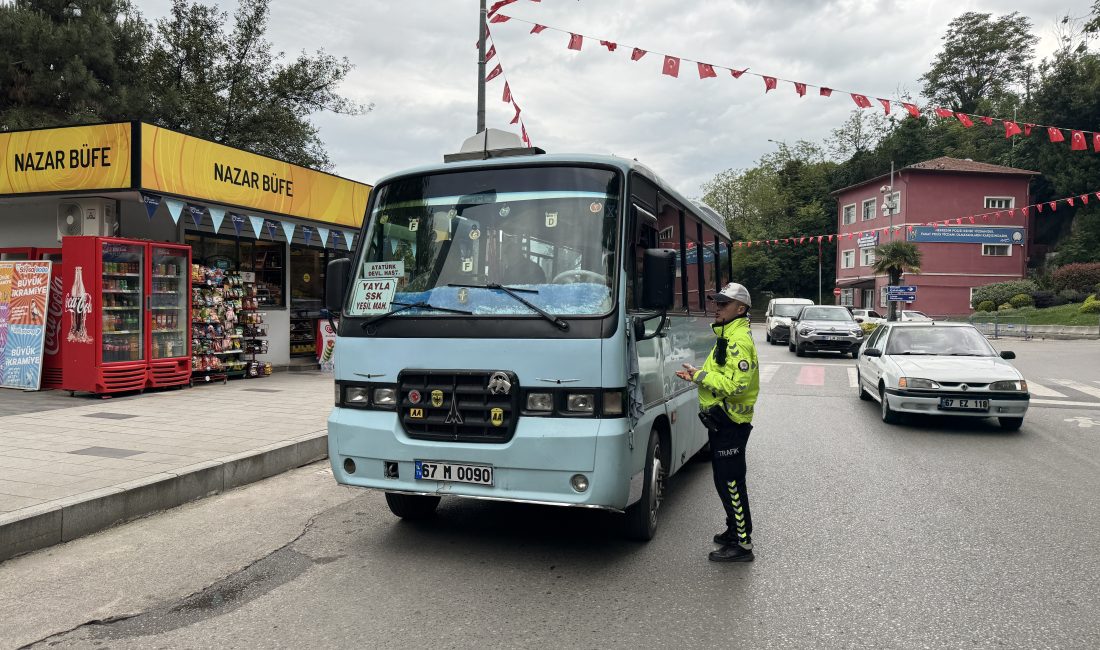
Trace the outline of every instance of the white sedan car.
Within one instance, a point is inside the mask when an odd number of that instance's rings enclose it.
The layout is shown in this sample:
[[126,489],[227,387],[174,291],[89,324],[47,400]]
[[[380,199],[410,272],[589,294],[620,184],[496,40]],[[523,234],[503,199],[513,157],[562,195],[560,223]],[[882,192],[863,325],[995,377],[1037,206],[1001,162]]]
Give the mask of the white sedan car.
[[874,310],[868,309],[851,309],[852,314],[856,322],[861,323],[882,324],[886,322],[886,318]]
[[893,322],[879,327],[862,346],[857,365],[857,391],[860,399],[880,401],[882,421],[895,424],[903,413],[980,417],[996,417],[1004,430],[1020,429],[1030,401],[1027,384],[1020,372],[1005,360],[1015,358],[1015,354],[1008,351],[997,353],[981,333],[968,323],[934,322]]

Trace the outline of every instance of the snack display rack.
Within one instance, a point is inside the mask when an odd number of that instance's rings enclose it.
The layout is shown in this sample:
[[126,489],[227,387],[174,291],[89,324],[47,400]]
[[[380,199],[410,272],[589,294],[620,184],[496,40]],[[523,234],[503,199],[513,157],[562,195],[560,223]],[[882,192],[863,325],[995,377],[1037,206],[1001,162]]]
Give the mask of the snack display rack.
[[266,352],[266,332],[262,324],[262,313],[257,311],[254,282],[246,282],[246,274],[193,264],[191,277],[192,283],[192,383],[221,380],[224,384],[230,377],[263,376],[261,363],[255,360],[255,354]]
[[255,281],[255,273],[249,272],[242,272],[242,278],[245,289],[245,294],[239,314],[239,326],[242,332],[242,346],[250,357],[245,368],[246,376],[251,377],[269,376],[273,369],[270,363],[256,361],[256,354],[268,354],[267,326],[263,319],[267,314],[259,309],[260,302]]

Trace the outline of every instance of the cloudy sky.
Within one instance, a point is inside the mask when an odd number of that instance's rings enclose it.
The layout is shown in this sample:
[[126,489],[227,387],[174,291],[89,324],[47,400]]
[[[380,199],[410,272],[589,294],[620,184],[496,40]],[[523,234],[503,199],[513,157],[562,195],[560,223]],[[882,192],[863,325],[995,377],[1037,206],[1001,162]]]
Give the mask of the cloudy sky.
[[[736,80],[719,68],[717,78],[700,80],[694,63],[683,62],[678,79],[663,75],[661,53],[887,99],[903,92],[919,95],[919,76],[927,70],[950,20],[967,10],[1000,14],[1018,11],[1032,20],[1039,56],[1052,52],[1061,16],[1086,17],[1092,0],[928,0],[923,2],[855,0],[520,0],[500,11],[517,19],[491,27],[499,57],[533,143],[549,152],[608,153],[641,160],[689,196],[701,195],[700,185],[723,169],[747,167],[781,141],[822,141],[855,107],[846,93],[822,99],[813,89],[801,100],[788,82],[765,95],[763,80],[747,74]],[[478,0],[355,0],[339,3],[299,0],[274,0],[268,35],[275,48],[291,54],[319,49],[350,59],[356,66],[342,90],[348,97],[375,105],[375,111],[359,116],[315,115],[338,174],[368,183],[407,167],[438,162],[476,130]],[[504,76],[488,83],[487,126],[512,130],[513,108],[501,101]],[[580,53],[567,49],[569,34],[549,30],[530,36],[531,25],[520,19],[587,35]],[[135,0],[148,20],[165,17],[171,0]],[[600,37],[622,45],[612,54],[599,44]],[[635,63],[626,45],[650,51]],[[232,13],[236,0],[207,0]]]

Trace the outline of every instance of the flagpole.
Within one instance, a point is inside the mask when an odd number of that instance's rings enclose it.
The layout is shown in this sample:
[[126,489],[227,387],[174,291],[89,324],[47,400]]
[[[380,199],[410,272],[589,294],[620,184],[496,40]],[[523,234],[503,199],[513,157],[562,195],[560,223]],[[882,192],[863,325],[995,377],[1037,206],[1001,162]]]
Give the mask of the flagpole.
[[485,82],[486,28],[487,13],[486,4],[486,0],[480,0],[479,25],[479,38],[478,89],[477,126],[476,134],[485,131],[485,110],[486,88]]

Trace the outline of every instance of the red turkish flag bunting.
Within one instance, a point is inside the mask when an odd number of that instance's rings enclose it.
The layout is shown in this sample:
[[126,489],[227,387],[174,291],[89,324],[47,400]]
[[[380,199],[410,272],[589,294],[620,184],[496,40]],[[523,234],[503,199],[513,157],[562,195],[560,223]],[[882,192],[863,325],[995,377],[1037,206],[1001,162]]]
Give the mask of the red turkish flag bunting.
[[503,72],[500,64],[498,63],[490,72],[486,77],[485,80],[487,82],[492,80],[498,76]]
[[531,146],[531,141],[526,131],[525,126],[521,122],[521,138],[524,143],[529,147]]
[[510,18],[508,15],[499,14],[492,17],[489,21],[490,23],[495,24],[507,22]]
[[981,216],[983,220],[984,221],[988,222],[988,214],[982,214]]
[[514,124],[518,123],[520,119],[521,110],[517,103],[512,102],[515,109],[515,117],[511,120],[510,124]]
[[637,61],[639,60],[648,52],[639,48],[633,48],[633,51],[631,55],[631,61]]
[[909,113],[912,117],[916,118],[920,118],[920,111],[919,107],[914,104],[910,103],[902,103],[902,105]]
[[1078,151],[1083,151],[1088,149],[1087,144],[1083,132],[1075,130],[1071,134],[1071,150]]
[[890,114],[890,101],[882,98],[878,98],[878,101],[882,104],[884,108],[885,114]]
[[1010,218],[1015,216],[1015,208],[1010,208],[1008,214],[1008,215]]
[[749,68],[745,67],[747,68],[740,70],[730,69],[731,74],[735,79],[739,79],[744,73],[748,71]]
[[942,108],[935,108],[935,112],[938,117],[943,118],[949,118],[954,117],[954,113],[948,109]]
[[797,94],[801,97],[805,96],[807,89],[807,87],[805,83],[798,82],[794,82],[794,86]]
[[969,128],[973,126],[973,122],[967,114],[961,113],[956,113],[957,118],[965,127]]
[[1064,142],[1064,136],[1061,131],[1061,130],[1055,127],[1048,127],[1047,129],[1048,135],[1050,142]]
[[583,35],[571,33],[570,40],[568,45],[568,49],[580,51],[582,49],[583,41]]
[[1094,152],[1100,152],[1100,133],[1093,133],[1092,137],[1093,145]]
[[493,44],[487,52],[485,58],[486,63],[493,58],[496,53],[495,46]]
[[1004,121],[1005,133],[1005,137],[1010,138],[1016,135],[1018,135],[1022,132],[1018,124],[1012,121],[1008,121]]
[[1048,203],[1049,206],[1052,211],[1056,211],[1057,207],[1057,202],[1053,201],[1052,201]]
[[1036,207],[1037,207],[1039,213],[1042,213],[1043,211],[1043,204],[1040,203],[1035,206]]
[[506,5],[511,4],[518,0],[499,0],[493,4],[488,12],[488,16],[492,17],[498,11]]
[[715,71],[712,65],[700,62],[697,64],[698,68],[698,72],[700,79],[708,78],[712,78],[717,76]]
[[674,77],[678,77],[680,63],[680,59],[669,55],[665,55],[662,72],[666,75]]
[[956,220],[956,224],[961,225],[962,221],[962,218],[957,218]]
[[1100,192],[1095,192],[1095,197],[1096,195],[1097,199],[1100,199]]
[[1029,209],[1028,207],[1024,207],[1022,208],[1021,209],[1022,213],[1025,218],[1028,217]]
[[992,126],[993,122],[993,118],[988,116],[979,116],[981,121],[985,124],[989,126]]
[[600,44],[607,48],[609,52],[614,52],[617,48],[617,43],[605,40],[600,40]]
[[1066,199],[1067,202],[1070,207],[1075,207],[1074,198],[1070,197]]
[[853,100],[855,104],[861,108],[869,108],[871,105],[871,103],[867,97],[863,95],[853,93],[850,95]]
[[546,26],[538,24],[535,24],[531,30],[529,34],[538,34],[545,30]]
[[1036,125],[1033,124],[1025,123],[1023,129],[1025,137],[1030,137],[1032,128]]
[[512,103],[513,101],[509,85],[506,80],[504,87],[503,96],[501,100],[507,103]]
[[973,224],[976,222],[975,219],[976,218],[972,215],[968,217],[970,223]]
[[1079,197],[1081,200],[1083,204],[1087,205],[1089,201],[1089,196],[1086,194],[1084,194]]
[[773,89],[777,88],[777,80],[775,77],[763,76],[764,81],[766,89],[765,91],[766,93]]

